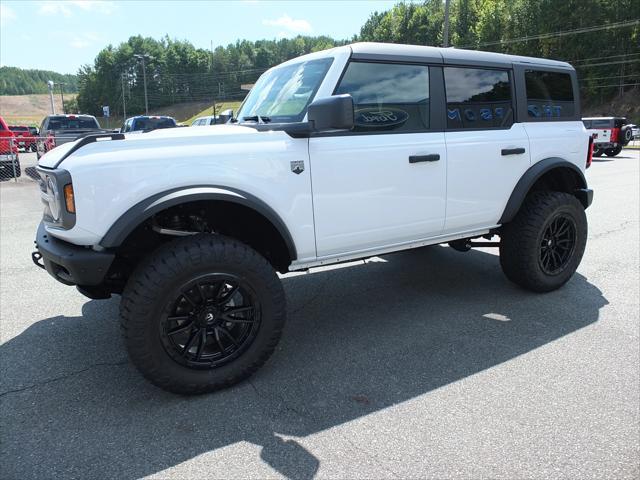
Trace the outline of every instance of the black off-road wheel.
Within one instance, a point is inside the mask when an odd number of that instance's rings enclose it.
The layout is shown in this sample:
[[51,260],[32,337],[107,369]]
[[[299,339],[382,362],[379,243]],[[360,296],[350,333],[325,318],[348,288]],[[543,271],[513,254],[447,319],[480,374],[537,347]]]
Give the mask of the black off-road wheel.
[[500,263],[507,278],[521,287],[537,292],[548,292],[559,288],[569,280],[576,270],[582,258],[586,244],[587,234],[587,222],[584,208],[575,196],[561,192],[540,191],[530,194],[513,220],[501,228]]
[[594,146],[593,152],[593,156],[596,157],[601,157],[604,153],[604,149],[600,148],[602,147]]
[[622,150],[622,146],[619,146],[614,148],[608,149],[607,148],[604,152],[606,156],[611,157],[617,156]]
[[174,241],[161,247],[140,264],[130,278],[123,293],[121,304],[121,314],[126,346],[131,360],[145,378],[160,388],[179,394],[200,394],[228,387],[250,376],[266,362],[273,352],[281,336],[285,321],[285,298],[282,286],[274,270],[264,257],[248,246],[233,239],[217,235],[198,235]]

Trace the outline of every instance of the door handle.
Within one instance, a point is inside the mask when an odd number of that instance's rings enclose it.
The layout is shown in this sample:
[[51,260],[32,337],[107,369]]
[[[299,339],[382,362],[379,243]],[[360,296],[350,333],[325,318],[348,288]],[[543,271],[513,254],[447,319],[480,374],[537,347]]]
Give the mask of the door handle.
[[524,154],[525,152],[525,148],[520,147],[520,148],[501,149],[501,154],[504,156],[509,155]]
[[428,154],[426,155],[417,155],[409,156],[409,163],[428,162],[432,162],[437,161],[441,158],[439,154]]

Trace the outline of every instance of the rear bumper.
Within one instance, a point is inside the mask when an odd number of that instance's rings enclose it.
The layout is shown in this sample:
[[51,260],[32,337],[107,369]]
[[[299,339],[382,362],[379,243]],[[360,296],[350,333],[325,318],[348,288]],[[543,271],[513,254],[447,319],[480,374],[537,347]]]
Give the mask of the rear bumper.
[[37,250],[33,252],[32,257],[35,264],[43,268],[52,276],[61,283],[68,285],[93,286],[102,284],[110,266],[115,258],[115,254],[107,252],[98,252],[88,248],[71,244],[53,237],[47,233],[44,223],[42,221],[38,228],[35,242]]

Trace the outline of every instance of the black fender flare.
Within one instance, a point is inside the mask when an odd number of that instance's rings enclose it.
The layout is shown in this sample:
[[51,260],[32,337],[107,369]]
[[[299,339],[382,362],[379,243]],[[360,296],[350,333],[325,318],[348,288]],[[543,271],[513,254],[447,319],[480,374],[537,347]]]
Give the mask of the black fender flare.
[[101,240],[100,245],[106,249],[117,248],[124,242],[130,233],[142,223],[155,214],[170,207],[194,201],[211,200],[220,200],[242,205],[255,211],[267,219],[276,229],[284,240],[289,254],[292,261],[297,259],[297,252],[291,235],[286,225],[278,214],[263,201],[251,194],[233,188],[217,186],[203,185],[177,188],[156,194],[140,202],[132,207],[117,219]]
[[531,166],[522,176],[516,185],[507,203],[498,223],[503,224],[512,220],[520,208],[532,186],[545,174],[553,169],[562,168],[566,168],[571,170],[577,174],[578,181],[578,185],[572,193],[580,200],[585,209],[590,205],[593,192],[587,189],[587,183],[584,175],[578,166],[561,158],[555,157],[551,157],[542,160]]

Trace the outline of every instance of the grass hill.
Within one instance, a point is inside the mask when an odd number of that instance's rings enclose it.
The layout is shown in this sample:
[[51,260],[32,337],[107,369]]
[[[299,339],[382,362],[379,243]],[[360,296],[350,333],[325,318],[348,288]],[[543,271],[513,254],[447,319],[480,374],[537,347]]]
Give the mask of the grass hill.
[[[44,117],[50,114],[50,102],[48,94],[34,94],[30,95],[10,95],[0,96],[0,115],[10,124],[39,125]],[[179,122],[189,124],[198,116],[212,115],[212,107],[210,102],[186,102],[156,109],[150,111],[150,115],[166,115],[174,117]],[[107,128],[116,128],[122,124],[123,120],[122,115],[117,115],[108,119],[98,118],[101,125]],[[237,102],[225,102],[216,104],[219,111],[232,108],[235,112],[241,103]],[[54,100],[56,112],[62,112],[62,107],[60,95],[55,95]],[[75,98],[76,94],[65,94],[65,101]]]

